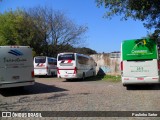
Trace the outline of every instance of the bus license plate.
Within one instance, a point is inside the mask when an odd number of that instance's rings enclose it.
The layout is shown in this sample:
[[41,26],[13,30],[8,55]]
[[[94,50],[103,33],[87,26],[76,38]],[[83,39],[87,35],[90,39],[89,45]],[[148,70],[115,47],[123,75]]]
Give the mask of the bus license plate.
[[137,78],[137,80],[144,80],[144,78]]

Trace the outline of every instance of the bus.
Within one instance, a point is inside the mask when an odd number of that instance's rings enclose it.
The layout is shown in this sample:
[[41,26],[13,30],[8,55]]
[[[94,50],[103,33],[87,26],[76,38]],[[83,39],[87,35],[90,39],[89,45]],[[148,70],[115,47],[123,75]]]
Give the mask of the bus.
[[86,55],[75,53],[59,53],[57,56],[57,72],[58,78],[63,78],[67,80],[76,79],[76,78],[80,78],[84,80],[86,77],[95,76],[96,74],[96,64],[92,57]]
[[34,72],[35,76],[53,76],[57,75],[57,59],[52,57],[42,56],[35,56],[34,59]]
[[121,70],[122,82],[124,86],[130,85],[133,84],[143,84],[158,83],[160,82],[159,75],[160,65],[158,51],[157,43],[154,41],[148,38],[149,39],[140,39],[126,40],[122,42],[121,47]]
[[34,77],[33,58],[32,55],[32,48],[31,48],[28,46],[0,46],[0,88],[4,88],[19,87],[31,85],[34,85],[35,82]]

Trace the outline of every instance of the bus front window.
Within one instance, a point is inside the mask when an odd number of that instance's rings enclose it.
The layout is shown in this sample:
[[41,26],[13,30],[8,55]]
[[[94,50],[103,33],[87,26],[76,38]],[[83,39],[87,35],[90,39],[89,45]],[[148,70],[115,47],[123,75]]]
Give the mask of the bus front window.
[[74,54],[62,54],[64,55],[59,55],[58,60],[58,61],[65,60],[75,60]]
[[35,58],[35,63],[45,63],[46,62],[46,58]]

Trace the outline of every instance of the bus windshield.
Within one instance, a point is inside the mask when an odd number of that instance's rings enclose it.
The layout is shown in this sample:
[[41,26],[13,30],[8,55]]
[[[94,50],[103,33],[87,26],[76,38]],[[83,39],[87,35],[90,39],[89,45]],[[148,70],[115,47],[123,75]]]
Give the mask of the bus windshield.
[[63,60],[75,60],[74,54],[62,54],[58,56],[58,61]]
[[46,58],[44,57],[36,57],[35,59],[35,63],[45,63],[46,62]]

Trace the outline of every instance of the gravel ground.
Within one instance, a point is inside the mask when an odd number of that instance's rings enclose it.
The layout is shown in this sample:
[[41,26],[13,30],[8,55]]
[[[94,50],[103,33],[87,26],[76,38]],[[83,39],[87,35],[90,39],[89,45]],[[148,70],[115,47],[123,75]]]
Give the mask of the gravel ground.
[[[99,80],[91,79],[83,81],[79,80],[76,80],[68,82],[63,79],[51,78],[36,78],[36,82],[34,86],[28,86],[23,89],[6,89],[0,90],[0,111],[160,111],[160,86],[158,85],[133,86],[129,88],[129,90],[122,86],[121,82],[116,83],[103,81],[104,80]],[[159,120],[160,118],[152,117],[153,118],[144,117],[146,118],[138,117],[127,117],[123,118],[113,117],[112,118],[108,117],[55,117],[53,118],[50,117],[46,118],[41,119],[70,120],[104,120],[108,119],[115,120],[119,119],[122,120],[138,120],[136,119],[144,120],[148,119],[149,120]],[[26,118],[29,119],[36,119],[34,118]],[[11,119],[9,118],[2,118],[5,119]],[[21,119],[23,118],[18,118]]]

